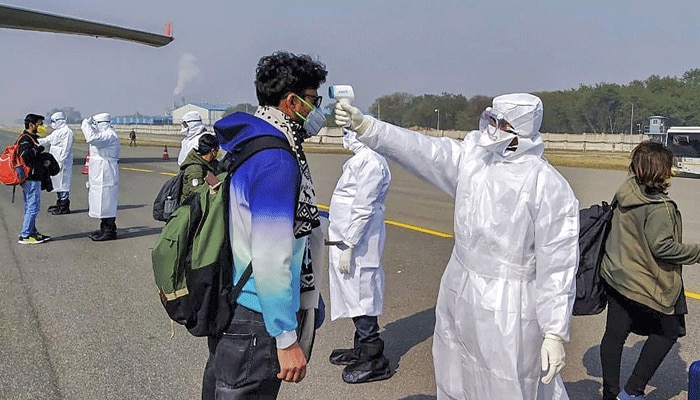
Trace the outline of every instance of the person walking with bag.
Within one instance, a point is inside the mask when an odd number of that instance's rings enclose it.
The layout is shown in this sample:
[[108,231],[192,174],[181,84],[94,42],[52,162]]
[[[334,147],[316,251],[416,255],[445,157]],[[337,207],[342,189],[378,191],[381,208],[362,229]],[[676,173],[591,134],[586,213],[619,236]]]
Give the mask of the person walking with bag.
[[[610,233],[606,241],[605,250],[601,266],[601,275],[605,282],[608,296],[608,306],[606,328],[600,347],[603,376],[603,400],[645,400],[645,387],[679,337],[684,336],[686,332],[684,315],[688,312],[683,288],[682,265],[698,263],[700,259],[700,244],[682,244],[682,224],[681,215],[676,204],[668,195],[672,172],[673,154],[661,144],[646,141],[641,143],[633,150],[629,170],[631,176],[616,191],[618,206],[614,211]],[[633,371],[621,392],[619,379],[622,351],[630,331],[648,337],[643,347]]]

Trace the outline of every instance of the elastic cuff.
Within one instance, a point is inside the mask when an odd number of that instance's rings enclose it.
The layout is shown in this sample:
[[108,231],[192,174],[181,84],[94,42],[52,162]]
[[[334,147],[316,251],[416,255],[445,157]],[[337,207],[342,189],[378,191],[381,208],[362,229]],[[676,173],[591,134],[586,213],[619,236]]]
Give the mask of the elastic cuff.
[[354,129],[356,133],[360,135],[364,133],[371,127],[372,123],[372,119],[367,116],[363,116],[363,120],[361,124],[356,127],[358,128]]
[[283,331],[281,334],[275,337],[276,341],[276,347],[279,349],[285,349],[289,347],[294,344],[297,340],[297,336],[296,331]]
[[544,336],[546,338],[558,341],[562,343],[566,342],[559,336],[555,334],[550,333],[546,333]]

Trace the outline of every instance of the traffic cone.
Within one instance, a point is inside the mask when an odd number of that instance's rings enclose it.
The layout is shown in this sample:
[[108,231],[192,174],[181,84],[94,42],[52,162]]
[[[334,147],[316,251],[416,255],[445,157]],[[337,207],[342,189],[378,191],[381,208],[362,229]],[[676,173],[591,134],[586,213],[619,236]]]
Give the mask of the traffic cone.
[[162,157],[162,160],[166,161],[169,160],[168,150],[167,145],[165,145]]
[[83,171],[82,169],[82,174],[88,174],[88,165],[90,157],[90,153],[89,150],[88,150],[85,161]]

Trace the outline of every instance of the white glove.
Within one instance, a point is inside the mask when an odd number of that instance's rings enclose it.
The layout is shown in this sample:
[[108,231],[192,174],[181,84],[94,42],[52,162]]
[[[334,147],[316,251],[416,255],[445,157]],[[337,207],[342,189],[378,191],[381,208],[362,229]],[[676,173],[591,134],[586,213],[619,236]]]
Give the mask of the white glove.
[[543,372],[548,371],[546,375],[541,379],[542,383],[547,384],[565,367],[565,358],[564,341],[559,336],[552,334],[546,334],[541,349],[541,366]]
[[348,274],[350,271],[350,267],[352,256],[353,247],[348,247],[341,251],[338,265],[338,269],[341,274]]
[[366,122],[364,116],[358,108],[346,103],[338,101],[335,106],[335,124],[342,127],[346,127],[360,134],[364,133],[369,126],[369,122]]

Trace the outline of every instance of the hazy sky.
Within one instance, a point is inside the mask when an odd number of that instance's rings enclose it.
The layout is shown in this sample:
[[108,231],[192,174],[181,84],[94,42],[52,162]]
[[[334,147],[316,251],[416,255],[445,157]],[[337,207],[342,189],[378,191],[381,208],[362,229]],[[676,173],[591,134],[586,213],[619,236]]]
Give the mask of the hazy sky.
[[203,0],[186,2],[179,0],[0,0],[0,3],[161,33],[167,21],[172,21],[174,41],[165,47],[157,48],[119,40],[15,30],[0,29],[0,122],[10,123],[30,112],[45,113],[55,107],[73,106],[85,116],[104,111],[116,115],[136,113],[162,115],[177,101],[238,104],[244,102],[257,104],[253,83],[257,59],[278,49],[313,55],[325,63],[329,71],[328,82],[319,89],[325,97],[328,84],[350,83],[355,87],[356,105],[365,110],[377,97],[393,93],[432,94],[494,95],[518,91],[564,90],[602,82],[626,83],[652,75],[679,76],[689,69],[700,67],[700,1],[604,0],[515,0],[509,1],[433,0],[361,0],[353,1]]

